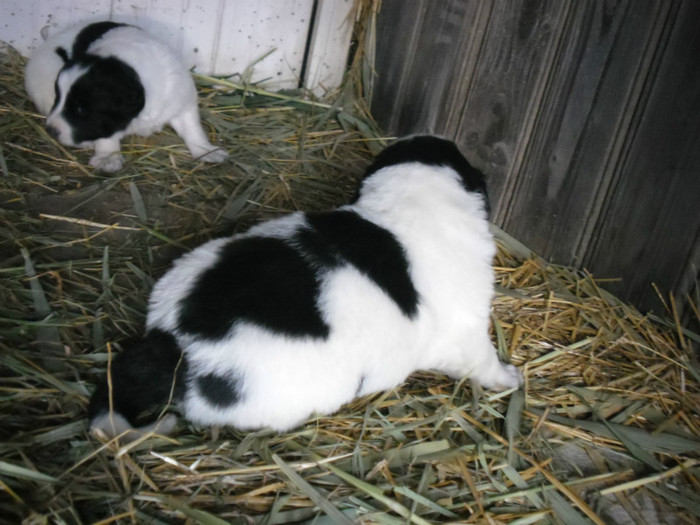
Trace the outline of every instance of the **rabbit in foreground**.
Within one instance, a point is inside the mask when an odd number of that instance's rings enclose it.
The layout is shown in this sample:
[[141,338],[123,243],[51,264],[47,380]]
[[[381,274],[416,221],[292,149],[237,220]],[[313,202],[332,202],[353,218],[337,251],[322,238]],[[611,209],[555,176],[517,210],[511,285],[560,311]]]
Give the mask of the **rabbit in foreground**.
[[73,26],[47,39],[32,55],[26,67],[25,84],[28,93],[40,113],[47,116],[47,131],[64,145],[93,148],[95,152],[89,164],[101,170],[113,173],[123,167],[123,158],[120,152],[120,139],[129,134],[148,136],[169,123],[186,144],[192,155],[207,162],[221,162],[229,155],[210,143],[200,123],[196,89],[189,71],[170,48],[135,26],[105,21]]
[[246,233],[210,241],[178,259],[152,290],[144,340],[118,355],[111,367],[111,386],[105,382],[94,392],[89,409],[90,426],[112,436],[132,428],[170,432],[176,420],[171,414],[158,426],[152,422],[170,400],[177,401],[185,418],[201,425],[233,425],[240,430],[267,427],[283,432],[302,423],[313,414],[330,414],[355,397],[395,387],[416,369],[434,369],[456,378],[468,377],[487,388],[512,388],[521,385],[521,375],[514,366],[501,363],[488,335],[489,315],[493,291],[495,245],[488,229],[486,191],[483,175],[471,167],[452,142],[424,135],[399,141],[385,149],[368,169],[355,202],[329,212],[297,213],[256,225]]

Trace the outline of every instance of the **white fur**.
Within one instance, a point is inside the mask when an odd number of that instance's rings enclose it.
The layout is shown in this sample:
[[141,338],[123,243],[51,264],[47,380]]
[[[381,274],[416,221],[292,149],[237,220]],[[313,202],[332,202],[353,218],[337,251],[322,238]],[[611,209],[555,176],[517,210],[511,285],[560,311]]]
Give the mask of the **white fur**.
[[[95,153],[90,162],[92,166],[105,171],[116,171],[122,167],[123,159],[120,153],[120,141],[122,137],[133,134],[147,136],[162,129],[165,124],[169,124],[185,142],[193,157],[209,162],[221,162],[228,156],[226,152],[213,146],[209,141],[200,123],[195,85],[189,72],[170,48],[137,27],[129,26],[111,29],[87,49],[90,54],[102,57],[116,57],[132,67],[137,73],[145,92],[145,106],[138,116],[132,120],[126,129],[106,138],[77,144],[73,143],[70,126],[61,115],[66,95],[70,86],[84,71],[75,65],[62,71],[64,63],[54,50],[61,46],[70,54],[74,40],[79,32],[88,24],[79,24],[47,39],[31,56],[25,72],[25,84],[27,91],[40,113],[47,116],[47,124],[58,130],[58,140],[65,145],[89,148],[94,148]],[[57,75],[62,99],[52,111],[54,100],[54,85]]]
[[[174,267],[154,286],[146,326],[174,332],[187,357],[191,375],[212,372],[242,378],[242,400],[228,408],[216,408],[199,395],[196,388],[189,388],[181,406],[186,418],[198,424],[230,424],[242,429],[268,426],[281,431],[295,427],[313,413],[329,414],[356,396],[396,387],[414,370],[435,369],[457,378],[466,376],[489,388],[512,388],[521,385],[521,376],[515,367],[501,363],[488,335],[490,305],[493,294],[492,260],[495,250],[481,197],[463,190],[457,174],[451,169],[410,163],[386,167],[367,178],[357,204],[345,207],[393,233],[406,252],[410,276],[419,295],[418,314],[410,320],[386,293],[352,266],[339,267],[322,274],[320,310],[331,331],[328,340],[289,338],[249,323],[239,322],[225,339],[215,343],[192,340],[178,333],[175,321],[181,299],[191,289],[195,278],[218,258],[218,251],[226,240],[215,240],[198,248],[175,263]],[[285,237],[305,223],[301,213],[254,227],[248,234]]]
[[172,433],[177,423],[177,419],[175,415],[167,413],[164,417],[149,425],[134,429],[124,417],[117,413],[104,413],[91,422],[91,430],[97,434],[101,433],[110,438],[121,436],[121,439],[124,443],[133,441],[149,433],[168,435]]

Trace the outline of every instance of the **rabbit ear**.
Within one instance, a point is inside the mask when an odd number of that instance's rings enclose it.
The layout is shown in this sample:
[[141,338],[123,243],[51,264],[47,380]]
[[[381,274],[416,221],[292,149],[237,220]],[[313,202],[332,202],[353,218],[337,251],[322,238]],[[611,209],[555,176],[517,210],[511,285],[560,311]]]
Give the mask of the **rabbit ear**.
[[66,51],[63,47],[57,47],[55,50],[56,54],[63,60],[64,64],[68,63],[69,61],[70,60]]

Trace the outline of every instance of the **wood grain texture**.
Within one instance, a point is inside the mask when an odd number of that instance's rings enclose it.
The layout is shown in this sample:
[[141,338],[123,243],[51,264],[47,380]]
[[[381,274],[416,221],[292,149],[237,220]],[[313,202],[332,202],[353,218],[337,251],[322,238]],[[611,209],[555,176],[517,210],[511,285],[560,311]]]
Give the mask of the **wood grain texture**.
[[494,211],[494,221],[501,225],[506,208],[500,204],[502,200],[508,201],[513,179],[520,171],[527,152],[527,146],[539,113],[547,84],[549,72],[565,27],[564,21],[571,6],[570,2],[556,2],[532,0],[519,2],[494,2],[483,37],[468,96],[460,109],[461,116],[455,139],[473,164],[489,175],[489,191]]
[[454,139],[472,163],[488,174],[494,222],[545,257],[562,264],[584,265],[601,277],[623,279],[609,288],[646,310],[659,308],[651,283],[682,296],[696,286],[700,261],[700,98],[697,23],[700,18],[700,1],[609,0],[592,2],[531,0],[465,0],[461,2],[409,2],[383,0],[379,21],[377,64],[379,76],[372,105],[376,118],[389,132],[400,135],[432,131]]
[[[377,77],[375,85],[372,110],[376,118],[384,124],[388,131],[404,134],[399,125],[399,120],[410,111],[406,101],[417,80],[410,77],[413,58],[418,42],[418,36],[422,23],[423,16],[427,8],[425,0],[417,0],[406,4],[395,2],[383,3],[377,25],[376,63]],[[415,121],[403,126],[407,129],[420,127],[419,123]]]
[[[460,86],[454,83],[455,70],[459,68],[462,55],[469,52],[468,42],[475,11],[480,3],[449,0],[438,2],[421,0],[408,2],[390,2],[383,4],[377,32],[377,68],[380,77],[374,99],[373,112],[391,130],[402,134],[409,130],[413,133],[444,133],[446,114],[451,112],[450,104],[445,103]],[[432,65],[426,70],[426,64]]]
[[615,183],[607,195],[607,205],[598,223],[591,246],[584,262],[599,275],[623,275],[623,281],[612,289],[637,304],[652,305],[657,301],[649,282],[655,282],[661,290],[673,290],[682,297],[698,280],[698,239],[700,232],[700,69],[697,64],[700,53],[700,32],[696,29],[700,16],[700,2],[683,1],[668,20],[663,38],[667,40],[659,46],[655,63],[650,67],[646,93],[637,108],[638,119],[630,132],[630,144],[619,167]]
[[[656,21],[666,18],[667,10],[662,3],[636,3],[624,1],[611,6],[596,1],[575,3],[567,18],[555,59],[548,72],[548,82],[531,133],[526,137],[528,154],[518,172],[507,179],[506,196],[499,217],[504,227],[517,237],[527,236],[533,249],[563,263],[570,264],[581,260],[590,241],[591,227],[599,220],[601,201],[605,199],[621,153],[621,144],[627,134],[647,71],[646,58],[657,46],[659,38]],[[646,42],[646,52],[640,52],[639,42]]]

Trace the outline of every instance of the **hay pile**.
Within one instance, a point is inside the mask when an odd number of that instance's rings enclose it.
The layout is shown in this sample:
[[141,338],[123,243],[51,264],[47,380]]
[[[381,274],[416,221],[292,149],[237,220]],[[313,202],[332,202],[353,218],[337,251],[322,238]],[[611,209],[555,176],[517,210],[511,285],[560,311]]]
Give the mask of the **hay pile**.
[[148,291],[173,257],[211,237],[243,229],[254,222],[296,209],[323,209],[346,201],[380,141],[369,120],[335,107],[309,105],[293,94],[280,98],[215,85],[210,79],[199,78],[205,126],[232,156],[223,166],[194,163],[178,137],[166,131],[148,139],[134,138],[123,146],[128,165],[116,175],[103,175],[86,168],[90,153],[63,148],[48,137],[22,89],[22,59],[9,53],[0,72],[0,306],[0,523],[53,523],[383,523],[695,523],[700,513],[698,456],[700,441],[700,382],[689,345],[698,336],[649,319],[600,290],[589,275],[545,264],[499,231],[501,247],[496,264],[498,293],[494,306],[494,336],[501,352],[522,368],[527,378],[526,392],[485,393],[430,372],[414,373],[400,389],[357,400],[330,417],[321,417],[288,434],[195,428],[182,422],[172,439],[152,437],[126,445],[95,440],[86,431],[85,410],[93,383],[104,374],[109,351],[142,333]]

